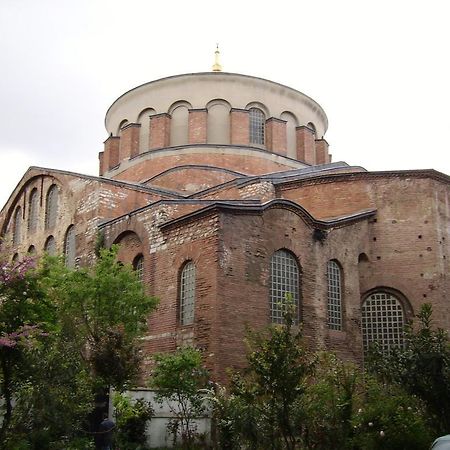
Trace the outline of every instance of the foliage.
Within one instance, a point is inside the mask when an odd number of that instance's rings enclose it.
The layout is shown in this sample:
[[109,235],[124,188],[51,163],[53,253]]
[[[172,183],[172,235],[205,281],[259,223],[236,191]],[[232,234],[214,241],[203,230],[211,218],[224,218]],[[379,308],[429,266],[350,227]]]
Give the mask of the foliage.
[[155,367],[150,382],[151,387],[156,388],[158,392],[155,399],[159,403],[166,401],[174,415],[174,419],[169,422],[169,430],[173,436],[175,444],[178,435],[180,435],[183,448],[192,448],[197,437],[195,418],[205,414],[204,395],[201,390],[207,387],[208,379],[208,373],[202,366],[202,359],[200,351],[190,347],[179,348],[174,354],[158,354],[154,355]]
[[135,381],[140,358],[137,348],[137,339],[145,329],[147,316],[156,306],[156,299],[145,294],[143,286],[130,266],[124,266],[117,262],[117,246],[110,249],[100,249],[100,256],[96,264],[92,267],[83,268],[73,271],[66,268],[62,261],[54,258],[46,258],[42,270],[42,282],[47,293],[60,307],[61,321],[77,341],[82,355],[99,386],[112,386],[117,390],[122,390]]
[[[1,395],[4,400],[0,432],[0,448],[70,448],[68,442],[81,434],[86,426],[84,422],[93,405],[94,393],[100,388],[112,385],[121,391],[136,379],[140,357],[137,341],[145,326],[147,316],[157,301],[144,293],[143,287],[130,267],[124,267],[116,262],[117,248],[101,250],[97,263],[91,267],[74,270],[67,268],[61,258],[45,257],[35,269],[30,257],[16,263],[0,262],[0,369]],[[13,397],[16,405],[12,408]]]
[[420,398],[425,402],[432,421],[435,425],[437,434],[446,434],[450,427],[450,345],[447,333],[441,329],[434,329],[432,322],[432,308],[430,304],[424,304],[417,316],[418,321],[417,330],[412,323],[406,327],[405,336],[405,347],[395,349],[388,355],[383,355],[377,348],[373,348],[369,360],[369,366],[372,372],[377,373],[385,382],[394,382],[404,387],[407,392]]
[[151,403],[142,399],[132,400],[124,394],[116,393],[113,400],[115,411],[115,415],[118,432],[117,438],[118,446],[122,449],[138,450],[147,448],[145,444],[146,442],[146,430],[147,422],[154,416],[154,411]]
[[212,403],[219,448],[226,450],[243,449],[374,450],[383,449],[394,450],[426,448],[433,439],[423,402],[405,391],[396,384],[381,382],[374,377],[366,374],[358,366],[340,361],[334,354],[325,352],[307,353],[299,331],[292,330],[292,322],[287,311],[283,326],[270,326],[265,333],[252,333],[249,340],[251,348],[247,358],[249,367],[241,374],[235,374],[229,389],[219,386],[209,390],[208,398]]
[[294,306],[287,303],[284,318],[284,324],[270,327],[262,333],[248,333],[249,352],[247,356],[248,366],[242,374],[236,373],[232,376],[230,395],[226,396],[220,389],[213,400],[215,407],[220,442],[223,448],[237,448],[241,445],[250,448],[278,449],[282,448],[291,449],[297,448],[297,441],[303,425],[298,419],[301,415],[296,410],[305,392],[308,378],[313,370],[314,362],[303,345],[300,330],[294,327]]

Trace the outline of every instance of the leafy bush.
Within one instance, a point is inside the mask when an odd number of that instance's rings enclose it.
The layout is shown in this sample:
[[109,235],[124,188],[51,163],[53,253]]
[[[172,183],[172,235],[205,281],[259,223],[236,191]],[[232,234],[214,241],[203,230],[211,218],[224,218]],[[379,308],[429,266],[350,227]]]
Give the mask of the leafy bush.
[[113,403],[115,410],[115,414],[117,430],[117,441],[120,448],[124,450],[128,449],[133,450],[143,449],[147,448],[146,443],[146,429],[148,421],[150,421],[154,414],[153,406],[148,402],[142,399],[133,400],[124,394],[116,393],[113,399]]

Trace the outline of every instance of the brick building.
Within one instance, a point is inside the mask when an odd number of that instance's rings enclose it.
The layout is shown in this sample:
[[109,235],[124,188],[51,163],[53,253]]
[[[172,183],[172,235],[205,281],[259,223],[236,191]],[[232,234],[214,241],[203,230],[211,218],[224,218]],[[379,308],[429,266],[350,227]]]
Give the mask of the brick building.
[[313,348],[328,348],[349,359],[360,361],[369,342],[379,340],[386,350],[402,342],[402,326],[426,302],[432,302],[437,325],[450,329],[449,283],[449,176],[433,170],[416,170],[373,172],[341,162],[332,162],[325,138],[328,117],[316,101],[293,89],[268,80],[230,73],[211,72],[173,76],[148,83],[124,93],[108,108],[105,124],[109,136],[99,157],[99,177],[36,167],[29,167],[0,214],[1,237],[11,244],[13,259],[29,253],[64,253],[69,266],[91,262],[98,233],[103,234],[105,245],[120,243],[120,261],[132,263],[150,293],[160,298],[158,310],[148,319],[149,329],[143,343],[146,352],[173,350],[179,345],[191,343],[204,350],[206,362],[216,378],[224,378],[225,368],[243,365],[245,326],[260,327],[280,320],[286,291],[292,295],[305,335]]

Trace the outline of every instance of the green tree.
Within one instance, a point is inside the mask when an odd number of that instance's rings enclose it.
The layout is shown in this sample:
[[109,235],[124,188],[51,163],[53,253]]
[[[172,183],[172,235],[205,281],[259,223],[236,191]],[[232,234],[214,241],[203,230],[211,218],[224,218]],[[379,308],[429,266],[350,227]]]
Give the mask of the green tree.
[[313,370],[314,364],[313,360],[303,344],[300,329],[294,328],[294,308],[288,305],[284,317],[284,324],[269,327],[265,333],[250,333],[248,341],[250,350],[247,356],[248,366],[243,375],[235,374],[232,380],[231,392],[235,398],[234,403],[238,407],[239,413],[236,418],[236,426],[241,434],[250,444],[252,448],[291,449],[297,448],[298,438],[302,431],[302,424],[293,422],[294,417],[300,417],[293,412],[305,392],[307,381]]
[[389,355],[383,355],[375,346],[370,353],[368,363],[370,370],[378,374],[385,381],[399,383],[407,392],[422,399],[426,404],[432,421],[435,425],[437,434],[446,434],[450,428],[450,345],[447,333],[441,329],[433,327],[432,318],[432,305],[424,304],[417,316],[417,326],[412,323],[405,328],[405,345],[392,351]]
[[130,265],[122,265],[117,260],[117,246],[110,249],[101,249],[97,262],[93,266],[74,270],[67,269],[61,259],[50,258],[46,259],[39,274],[43,288],[47,296],[58,305],[62,325],[66,331],[78,343],[80,355],[88,365],[91,374],[100,386],[112,386],[119,392],[137,380],[140,356],[138,345],[138,339],[147,328],[147,317],[157,304],[157,300],[153,297],[146,295],[144,288],[132,269]]
[[[97,261],[92,267],[69,270],[60,258],[43,258],[37,268],[33,269],[29,258],[17,263],[0,263],[0,370],[1,396],[5,400],[0,432],[0,448],[13,448],[22,437],[35,449],[70,447],[66,440],[73,438],[83,428],[82,424],[94,403],[94,393],[111,385],[122,391],[137,378],[140,358],[138,340],[145,329],[147,315],[156,306],[156,299],[145,294],[143,287],[130,267],[116,263],[117,248],[101,251]],[[13,397],[16,405],[12,407]]]
[[201,354],[199,350],[189,347],[178,348],[175,353],[161,353],[154,356],[155,365],[150,382],[150,386],[157,390],[156,401],[160,403],[167,402],[175,418],[169,422],[169,431],[173,434],[174,444],[179,434],[183,448],[192,448],[197,437],[195,418],[201,417],[205,411],[205,402],[203,390],[207,387],[208,379],[208,371],[203,368]]

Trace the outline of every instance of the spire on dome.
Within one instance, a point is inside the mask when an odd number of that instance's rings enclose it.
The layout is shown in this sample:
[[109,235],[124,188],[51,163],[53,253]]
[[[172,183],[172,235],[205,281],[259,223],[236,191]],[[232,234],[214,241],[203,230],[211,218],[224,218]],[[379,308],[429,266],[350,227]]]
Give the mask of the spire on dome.
[[222,71],[222,67],[220,63],[220,56],[219,45],[217,44],[216,43],[215,59],[214,63],[212,67],[212,71],[215,72],[220,72]]

